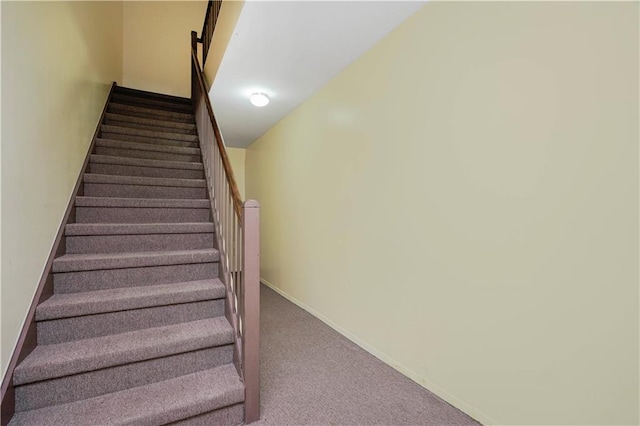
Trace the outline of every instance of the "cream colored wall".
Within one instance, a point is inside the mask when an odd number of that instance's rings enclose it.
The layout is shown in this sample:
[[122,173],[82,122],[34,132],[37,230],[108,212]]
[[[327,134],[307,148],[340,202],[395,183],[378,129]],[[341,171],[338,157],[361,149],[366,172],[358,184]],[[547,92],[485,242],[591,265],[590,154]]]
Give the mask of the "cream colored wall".
[[245,197],[245,161],[246,149],[239,148],[235,148],[227,147],[226,149],[240,194],[244,201]]
[[125,1],[124,6],[124,25],[123,76],[124,86],[190,98],[191,71],[190,67],[191,31],[196,31],[200,36],[207,3],[203,1]]
[[1,369],[4,374],[68,202],[112,82],[122,78],[122,2],[2,2],[2,81],[2,156],[1,160],[2,238],[2,286],[0,291],[1,321]]
[[216,23],[206,62],[203,70],[208,87],[211,87],[216,75],[231,37],[235,28],[237,21],[244,6],[244,0],[235,0],[231,1],[227,0],[222,3]]
[[261,202],[262,276],[268,283],[421,384],[483,422],[506,424],[638,424],[638,413],[638,258],[638,3],[430,2],[249,147],[246,157],[247,196]]
[[[2,2],[0,2],[0,346],[4,347],[4,343],[2,341],[2,293],[2,243],[1,245],[2,237],[2,199],[1,195],[2,181],[2,158],[1,154],[2,150],[2,101],[1,103],[2,95],[2,74],[1,57],[2,35],[1,27],[2,19]],[[5,364],[2,360],[3,356],[1,347],[0,350],[0,372],[4,377]]]

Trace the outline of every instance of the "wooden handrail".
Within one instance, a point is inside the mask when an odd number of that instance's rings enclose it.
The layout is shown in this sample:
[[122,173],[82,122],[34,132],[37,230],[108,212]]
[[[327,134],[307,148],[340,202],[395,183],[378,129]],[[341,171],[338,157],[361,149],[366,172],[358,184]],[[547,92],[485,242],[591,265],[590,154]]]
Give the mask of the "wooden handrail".
[[[192,60],[195,66],[196,77],[202,91],[205,95],[205,102],[214,131],[215,137],[221,156],[225,172],[228,178],[234,205],[234,209],[238,218],[242,219],[242,199],[239,192],[233,171],[223,141],[217,122],[213,113],[213,109],[209,100],[207,87],[201,67],[197,57],[197,51],[192,47],[191,52],[192,56]],[[196,37],[196,33],[192,31],[192,38]]]
[[209,0],[205,14],[201,35],[198,41],[203,44],[202,58],[203,56],[202,65],[205,66],[208,52],[212,40],[216,22],[222,5],[222,0]]
[[206,10],[205,14],[205,18],[203,22],[203,25],[201,33],[201,37],[198,41],[202,43],[206,33],[208,24],[209,22],[209,18],[211,11],[211,10],[213,3],[212,1],[208,1],[207,9]]

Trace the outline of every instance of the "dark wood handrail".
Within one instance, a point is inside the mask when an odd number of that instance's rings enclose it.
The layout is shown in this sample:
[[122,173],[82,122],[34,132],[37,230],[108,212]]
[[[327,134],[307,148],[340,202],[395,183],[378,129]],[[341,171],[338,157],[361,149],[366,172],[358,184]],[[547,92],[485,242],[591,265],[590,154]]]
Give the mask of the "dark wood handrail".
[[199,41],[198,42],[202,43],[205,36],[209,20],[209,15],[210,15],[213,2],[210,0],[208,3],[207,8],[205,14],[205,18],[203,22],[203,25],[201,33],[201,38],[197,40]]
[[[196,77],[202,91],[205,102],[212,125],[224,168],[230,187],[235,211],[238,218],[242,219],[242,199],[239,192],[233,171],[223,141],[217,122],[213,113],[213,109],[209,100],[207,87],[201,67],[198,59],[196,51],[192,45],[191,54],[194,65]],[[192,31],[192,39],[196,39],[196,33]]]
[[208,52],[214,32],[215,26],[222,4],[222,0],[209,0],[202,29],[201,36],[198,40],[203,46],[202,56],[203,58],[202,62],[203,68],[206,63]]

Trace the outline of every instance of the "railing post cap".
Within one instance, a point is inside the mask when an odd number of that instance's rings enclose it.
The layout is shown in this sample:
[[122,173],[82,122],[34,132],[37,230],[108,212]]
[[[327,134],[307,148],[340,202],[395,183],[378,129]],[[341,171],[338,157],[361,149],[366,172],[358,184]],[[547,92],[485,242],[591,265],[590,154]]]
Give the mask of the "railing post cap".
[[246,200],[243,205],[245,209],[246,208],[259,208],[260,206],[258,201],[250,199],[251,200]]

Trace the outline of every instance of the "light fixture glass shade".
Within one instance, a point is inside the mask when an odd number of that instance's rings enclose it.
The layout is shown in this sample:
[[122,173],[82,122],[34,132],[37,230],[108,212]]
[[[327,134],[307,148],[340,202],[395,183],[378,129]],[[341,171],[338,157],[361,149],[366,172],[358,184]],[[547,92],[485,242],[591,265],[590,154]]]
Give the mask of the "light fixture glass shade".
[[270,101],[267,95],[263,93],[253,93],[250,97],[250,101],[254,106],[259,107],[263,107],[267,105]]

